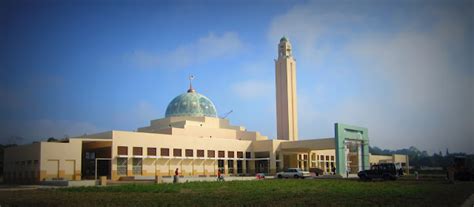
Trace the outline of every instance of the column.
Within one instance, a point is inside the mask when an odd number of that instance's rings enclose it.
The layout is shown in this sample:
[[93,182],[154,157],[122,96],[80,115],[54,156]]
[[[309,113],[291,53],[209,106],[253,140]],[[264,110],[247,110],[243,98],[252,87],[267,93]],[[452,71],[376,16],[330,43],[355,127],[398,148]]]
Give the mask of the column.
[[275,154],[276,152],[274,151],[270,153],[269,168],[269,174],[272,175],[276,174],[276,158]]

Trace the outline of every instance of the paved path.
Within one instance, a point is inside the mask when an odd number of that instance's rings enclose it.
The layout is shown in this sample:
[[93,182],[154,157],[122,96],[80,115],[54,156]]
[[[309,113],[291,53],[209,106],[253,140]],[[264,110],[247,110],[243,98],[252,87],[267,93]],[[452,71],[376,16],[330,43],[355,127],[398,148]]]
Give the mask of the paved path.
[[474,194],[470,194],[472,195],[463,203],[461,207],[474,207]]

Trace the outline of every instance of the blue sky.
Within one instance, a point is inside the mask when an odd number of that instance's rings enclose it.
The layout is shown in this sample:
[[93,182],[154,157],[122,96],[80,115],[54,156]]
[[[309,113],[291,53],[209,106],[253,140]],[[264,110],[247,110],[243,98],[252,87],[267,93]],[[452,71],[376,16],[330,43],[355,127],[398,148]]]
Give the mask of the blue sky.
[[228,118],[236,125],[242,125],[272,138],[276,136],[275,109],[274,63],[277,53],[277,44],[281,36],[287,36],[293,45],[297,66],[297,84],[300,139],[333,137],[333,123],[338,122],[368,127],[372,145],[394,149],[413,146],[432,152],[442,150],[474,152],[474,132],[473,1],[462,1],[226,1],[65,1],[1,1],[0,6],[0,114],[0,139],[5,143],[13,141],[12,136],[21,136],[24,143],[53,136],[60,137],[111,130],[132,130],[148,124],[149,120],[163,117],[167,105],[175,96],[186,91],[190,74],[195,75],[194,88],[214,101],[220,115],[234,111]]

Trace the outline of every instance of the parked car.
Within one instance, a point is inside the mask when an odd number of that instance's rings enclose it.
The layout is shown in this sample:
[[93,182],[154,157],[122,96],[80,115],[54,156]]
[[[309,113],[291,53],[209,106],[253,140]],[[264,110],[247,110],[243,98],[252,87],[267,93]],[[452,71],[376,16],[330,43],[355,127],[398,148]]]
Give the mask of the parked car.
[[300,178],[305,179],[303,178],[309,177],[311,176],[310,172],[306,171],[302,171],[301,169],[297,168],[288,168],[288,169],[282,172],[278,172],[276,175],[276,177],[281,179],[282,178]]
[[257,173],[256,175],[256,179],[265,179],[265,174],[263,173]]
[[395,180],[398,178],[399,174],[398,175],[399,172],[396,167],[395,164],[391,163],[384,163],[380,164],[372,165],[370,169],[361,171],[358,173],[358,177],[362,180],[380,179],[387,180]]
[[324,174],[324,170],[323,170],[319,168],[310,168],[309,171],[310,173],[314,173],[315,176],[323,175]]

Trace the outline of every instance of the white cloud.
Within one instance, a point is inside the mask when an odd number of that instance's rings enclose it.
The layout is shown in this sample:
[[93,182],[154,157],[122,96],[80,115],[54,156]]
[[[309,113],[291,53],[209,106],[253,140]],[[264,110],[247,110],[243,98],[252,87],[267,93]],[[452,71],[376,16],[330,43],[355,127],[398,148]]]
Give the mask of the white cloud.
[[[332,91],[340,94],[338,100],[334,100],[326,106],[322,106],[320,100],[331,98],[334,94],[307,95],[299,93],[300,134],[310,138],[324,136],[331,131],[334,122],[340,122],[368,127],[372,144],[390,148],[407,147],[411,145],[434,152],[447,147],[452,151],[473,152],[474,124],[474,96],[473,92],[474,76],[472,69],[473,46],[472,30],[468,30],[474,21],[464,13],[442,8],[429,7],[418,10],[412,19],[402,15],[394,15],[390,18],[401,18],[397,23],[407,21],[407,25],[401,24],[386,30],[375,27],[365,27],[369,23],[375,20],[371,16],[351,7],[343,8],[338,5],[318,5],[314,3],[299,5],[273,20],[268,35],[269,39],[273,41],[284,35],[288,35],[294,46],[296,57],[299,61],[298,69],[301,75],[309,74],[304,69],[316,67],[326,71],[347,67],[337,59],[325,57],[328,50],[340,49],[337,53],[341,58],[350,63],[351,69],[354,73],[363,73],[357,83],[363,83],[363,91],[356,87],[349,87],[351,91]],[[340,75],[336,78],[331,76],[333,85],[320,86],[329,90],[340,85],[355,84]],[[317,131],[310,125],[321,124],[328,130]],[[339,37],[338,46],[326,44],[334,42],[333,37]],[[329,68],[320,67],[324,61],[328,61]],[[354,97],[343,97],[349,93],[353,93]],[[412,25],[425,26],[419,29]]]
[[244,80],[246,81],[239,82],[232,85],[232,91],[238,95],[240,97],[244,99],[254,99],[269,98],[274,92],[274,88],[273,83],[263,80]]
[[194,64],[203,63],[216,58],[226,57],[238,54],[245,46],[243,42],[240,39],[237,33],[231,32],[227,32],[219,36],[212,33],[210,33],[206,36],[199,39],[194,42],[179,46],[171,51],[149,51],[139,50],[135,51],[130,55],[127,56],[140,68],[169,69],[180,69],[188,67]]

